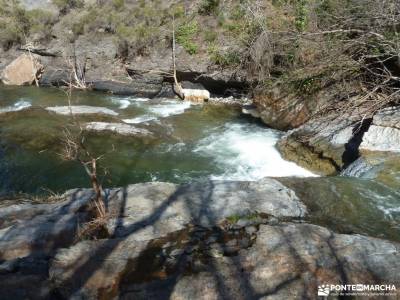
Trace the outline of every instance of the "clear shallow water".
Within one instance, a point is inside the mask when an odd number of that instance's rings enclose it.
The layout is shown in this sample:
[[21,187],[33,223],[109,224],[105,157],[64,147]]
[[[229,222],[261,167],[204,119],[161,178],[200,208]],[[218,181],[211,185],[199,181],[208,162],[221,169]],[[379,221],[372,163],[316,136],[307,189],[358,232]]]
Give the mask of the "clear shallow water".
[[[190,105],[190,103],[166,99],[152,99],[115,96],[91,92],[74,92],[73,105],[88,105],[106,107],[119,113],[118,117],[101,117],[101,121],[124,122],[148,129],[155,133],[156,139],[143,139],[106,134],[87,134],[88,143],[92,151],[96,154],[108,153],[100,163],[108,172],[104,178],[106,186],[119,186],[131,183],[151,181],[167,181],[179,183],[204,178],[234,180],[256,180],[268,176],[313,176],[313,174],[290,162],[284,161],[276,150],[274,145],[282,134],[242,116],[237,109],[224,107]],[[68,122],[68,118],[46,112],[42,108],[50,106],[65,106],[67,102],[65,94],[58,89],[49,89],[0,87],[0,167],[0,193],[39,193],[45,189],[60,191],[70,188],[88,186],[88,182],[79,165],[72,162],[63,162],[57,154],[62,150],[60,143],[62,130]],[[92,121],[100,117],[88,116],[81,121]]]

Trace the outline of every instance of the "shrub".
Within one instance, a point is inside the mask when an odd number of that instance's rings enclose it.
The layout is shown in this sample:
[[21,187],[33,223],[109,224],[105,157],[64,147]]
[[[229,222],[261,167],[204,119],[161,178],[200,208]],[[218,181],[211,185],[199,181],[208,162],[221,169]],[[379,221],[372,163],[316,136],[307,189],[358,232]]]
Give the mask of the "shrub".
[[213,14],[217,15],[220,2],[220,0],[203,0],[198,9],[199,14],[204,15],[209,15]]
[[198,47],[194,40],[195,35],[198,33],[199,29],[198,30],[198,25],[196,21],[190,21],[192,22],[185,23],[179,26],[176,33],[176,39],[179,44],[190,54],[196,54],[198,49]]
[[241,56],[239,52],[234,50],[230,49],[226,51],[221,51],[215,44],[211,44],[208,49],[208,53],[211,61],[215,64],[219,65],[223,67],[230,67],[235,66],[240,64],[241,60]]
[[84,6],[84,0],[52,0],[52,3],[59,9],[60,13],[64,14],[68,12],[69,9],[76,8],[80,8]]
[[125,4],[125,0],[113,0],[112,3],[114,8],[118,10],[122,10],[120,9],[124,8]]
[[39,34],[43,39],[47,39],[51,36],[52,28],[54,24],[56,21],[56,17],[51,13],[50,12],[37,9],[26,12],[29,19],[30,26],[30,30],[29,30],[31,34],[34,33]]
[[205,31],[204,32],[204,39],[205,41],[210,43],[214,42],[217,38],[218,36],[217,32],[216,32],[213,30],[207,30]]
[[30,26],[30,21],[28,16],[25,10],[19,6],[17,2],[13,1],[0,1],[0,42],[3,49],[6,50],[10,49],[14,44],[18,44],[23,42],[24,38],[28,35]]

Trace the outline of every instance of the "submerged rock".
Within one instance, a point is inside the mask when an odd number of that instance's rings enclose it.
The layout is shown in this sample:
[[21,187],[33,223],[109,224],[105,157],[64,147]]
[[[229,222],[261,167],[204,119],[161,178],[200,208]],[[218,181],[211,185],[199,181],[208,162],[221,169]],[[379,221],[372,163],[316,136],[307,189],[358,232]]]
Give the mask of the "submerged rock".
[[30,85],[34,83],[35,79],[37,79],[40,75],[43,70],[43,66],[38,62],[27,54],[23,54],[9,64],[4,70],[1,75],[2,82],[7,85]]
[[122,135],[129,136],[152,136],[152,132],[151,132],[146,129],[140,128],[130,125],[122,123],[117,123],[95,122],[91,122],[86,124],[85,123],[84,129],[88,131],[103,132],[110,132]]
[[65,106],[47,107],[46,110],[57,114],[64,115],[70,115],[71,111],[75,115],[101,114],[104,115],[116,116],[119,114],[118,113],[110,109],[104,107],[86,106],[82,105],[84,106]]
[[379,111],[374,115],[373,119],[372,124],[364,136],[360,148],[361,151],[383,151],[400,152],[400,107],[388,107],[390,108],[383,109]]

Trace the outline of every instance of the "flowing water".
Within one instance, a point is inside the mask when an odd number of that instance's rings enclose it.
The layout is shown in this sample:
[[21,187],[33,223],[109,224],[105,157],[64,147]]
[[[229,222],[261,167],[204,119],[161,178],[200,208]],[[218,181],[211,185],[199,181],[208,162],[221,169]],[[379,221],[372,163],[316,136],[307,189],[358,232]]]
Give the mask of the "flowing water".
[[[82,91],[73,93],[72,105],[87,105],[105,107],[117,112],[119,116],[89,116],[79,117],[80,121],[122,122],[153,131],[155,138],[120,136],[108,133],[86,133],[86,139],[89,149],[96,155],[104,155],[101,161],[103,182],[106,187],[121,186],[133,183],[153,181],[165,181],[179,183],[205,179],[238,180],[257,180],[266,176],[280,177],[302,196],[310,210],[313,222],[325,225],[343,232],[358,232],[400,240],[400,220],[399,169],[384,182],[377,179],[321,178],[307,178],[315,175],[291,162],[284,161],[274,146],[283,133],[269,128],[241,114],[239,110],[231,107],[210,105],[196,105],[169,99],[153,99],[125,97]],[[0,87],[0,196],[5,197],[18,193],[40,194],[50,190],[58,193],[71,188],[90,186],[80,164],[61,160],[63,130],[70,122],[70,117],[47,112],[44,107],[67,106],[67,98],[64,92],[58,89],[40,89],[32,87]]]

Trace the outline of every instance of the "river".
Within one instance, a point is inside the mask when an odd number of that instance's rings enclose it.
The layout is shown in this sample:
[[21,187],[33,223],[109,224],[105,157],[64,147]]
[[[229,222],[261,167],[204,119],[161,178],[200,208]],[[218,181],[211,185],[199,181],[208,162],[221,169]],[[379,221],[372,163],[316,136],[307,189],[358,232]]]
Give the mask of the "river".
[[[274,145],[284,133],[272,129],[255,120],[245,116],[236,108],[217,105],[197,105],[170,99],[152,99],[118,96],[87,91],[73,91],[72,105],[88,105],[108,108],[116,112],[118,116],[84,116],[79,118],[81,122],[91,121],[122,122],[147,129],[154,133],[155,138],[141,138],[105,133],[86,133],[86,143],[94,155],[104,155],[100,162],[100,176],[105,187],[123,186],[128,184],[152,181],[162,181],[184,183],[196,180],[257,180],[267,176],[279,177],[299,194],[310,210],[309,218],[314,223],[325,225],[341,232],[360,233],[400,240],[400,202],[399,185],[400,167],[381,180],[375,177],[358,179],[339,177],[322,178],[282,158]],[[71,121],[69,117],[48,112],[43,108],[67,105],[67,96],[62,90],[54,88],[14,87],[0,86],[0,196],[4,198],[24,193],[36,195],[45,194],[50,191],[59,193],[72,188],[89,186],[89,182],[81,166],[75,162],[65,161],[61,158],[63,132]]]

